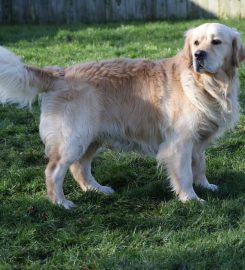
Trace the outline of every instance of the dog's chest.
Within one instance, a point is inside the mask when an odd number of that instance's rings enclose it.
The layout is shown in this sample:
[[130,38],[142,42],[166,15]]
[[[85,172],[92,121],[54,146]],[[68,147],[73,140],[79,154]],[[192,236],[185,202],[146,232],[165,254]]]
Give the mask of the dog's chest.
[[239,118],[239,106],[237,98],[237,89],[232,90],[229,95],[224,99],[222,104],[214,100],[207,102],[207,109],[205,113],[199,111],[199,117],[197,125],[198,127],[198,135],[201,140],[206,139],[212,136],[216,137],[221,135],[226,130],[233,129]]
[[203,139],[207,138],[211,136],[218,136],[222,134],[225,130],[233,128],[237,121],[239,117],[238,91],[239,87],[239,80],[237,75],[233,80],[226,84],[221,82],[220,84],[216,81],[209,78],[207,80],[203,80],[202,84],[198,83],[193,76],[192,72],[186,72],[182,74],[181,81],[182,85],[185,95],[193,107],[195,112],[193,113],[195,121],[194,125],[196,128],[197,134],[199,138]]

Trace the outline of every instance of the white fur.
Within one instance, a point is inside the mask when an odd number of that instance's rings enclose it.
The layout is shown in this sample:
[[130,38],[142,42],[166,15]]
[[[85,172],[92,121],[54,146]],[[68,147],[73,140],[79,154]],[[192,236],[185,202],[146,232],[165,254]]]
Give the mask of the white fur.
[[0,103],[17,103],[21,107],[27,106],[31,106],[31,105],[36,98],[38,93],[38,89],[30,85],[30,75],[24,65],[21,61],[20,58],[8,50],[0,46]]

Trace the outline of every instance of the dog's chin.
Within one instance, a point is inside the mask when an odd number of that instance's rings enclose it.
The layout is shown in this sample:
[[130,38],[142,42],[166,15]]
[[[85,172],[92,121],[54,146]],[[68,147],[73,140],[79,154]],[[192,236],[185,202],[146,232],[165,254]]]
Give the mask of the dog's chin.
[[194,68],[195,72],[200,73],[212,73],[212,74],[216,73],[216,70],[212,68],[211,68],[207,65],[204,63],[198,62],[200,61],[195,61],[194,66]]

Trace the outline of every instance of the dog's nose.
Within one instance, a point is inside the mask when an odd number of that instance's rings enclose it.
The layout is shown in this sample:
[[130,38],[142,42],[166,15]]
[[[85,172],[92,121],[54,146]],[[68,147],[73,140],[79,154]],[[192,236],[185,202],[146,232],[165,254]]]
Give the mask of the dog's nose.
[[207,55],[207,53],[205,51],[201,50],[197,50],[194,54],[197,59],[202,59],[206,57]]

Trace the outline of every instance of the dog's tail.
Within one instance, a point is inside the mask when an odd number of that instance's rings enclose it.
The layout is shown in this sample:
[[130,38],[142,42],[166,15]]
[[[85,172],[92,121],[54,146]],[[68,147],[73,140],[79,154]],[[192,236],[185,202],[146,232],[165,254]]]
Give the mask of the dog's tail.
[[16,103],[21,107],[30,106],[34,102],[37,97],[39,93],[48,91],[52,89],[52,85],[59,78],[54,75],[54,73],[49,70],[28,66],[23,63],[19,57],[5,48],[0,47],[0,103]]

